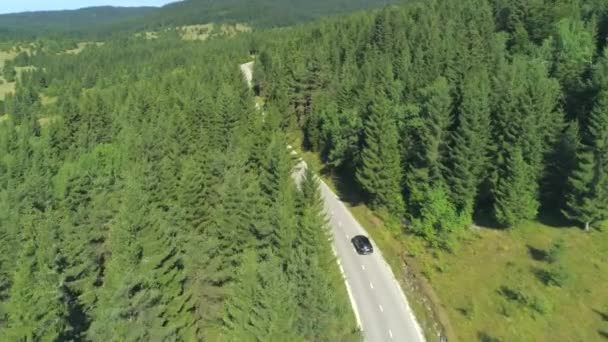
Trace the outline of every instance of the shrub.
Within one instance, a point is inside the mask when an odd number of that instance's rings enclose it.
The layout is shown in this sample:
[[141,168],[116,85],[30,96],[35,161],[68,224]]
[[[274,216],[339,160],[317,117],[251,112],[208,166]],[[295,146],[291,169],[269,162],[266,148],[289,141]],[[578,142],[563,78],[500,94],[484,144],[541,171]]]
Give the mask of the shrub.
[[[498,292],[507,300],[516,303],[521,306],[529,308],[535,312],[542,315],[550,313],[553,309],[553,305],[547,298],[542,295],[534,295],[528,294],[521,289],[505,286],[501,286]],[[504,305],[501,309],[503,315],[510,316],[510,310]]]
[[557,239],[552,245],[547,252],[546,257],[546,261],[550,263],[554,263],[561,259],[565,250],[564,246],[564,242],[563,239]]
[[533,296],[530,300],[528,304],[529,307],[536,312],[542,315],[544,315],[548,314],[552,311],[553,307],[553,306],[550,300],[543,296]]

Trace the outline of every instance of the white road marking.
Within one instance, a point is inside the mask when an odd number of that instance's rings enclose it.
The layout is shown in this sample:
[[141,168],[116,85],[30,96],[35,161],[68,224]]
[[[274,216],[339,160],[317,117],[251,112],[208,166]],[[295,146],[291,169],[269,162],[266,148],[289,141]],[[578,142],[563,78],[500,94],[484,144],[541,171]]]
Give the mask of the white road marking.
[[393,339],[393,335],[391,329],[388,330],[390,338]]
[[342,275],[343,279],[345,283],[348,295],[356,318],[357,324],[361,331],[363,331],[363,327],[361,321],[359,311],[350,286],[345,273],[342,265],[339,258],[337,258],[337,252],[334,246],[332,244],[332,250],[335,257],[336,255],[336,260]]
[[338,223],[339,227],[342,227],[342,223],[340,220]]
[[365,266],[363,265],[361,265],[361,267],[364,271],[365,270]]
[[370,281],[370,288],[373,289],[374,289],[374,287],[372,283]]
[[379,305],[379,308],[382,313],[384,311],[382,305]]
[[346,235],[346,238],[349,239],[350,239],[350,237],[347,233]]

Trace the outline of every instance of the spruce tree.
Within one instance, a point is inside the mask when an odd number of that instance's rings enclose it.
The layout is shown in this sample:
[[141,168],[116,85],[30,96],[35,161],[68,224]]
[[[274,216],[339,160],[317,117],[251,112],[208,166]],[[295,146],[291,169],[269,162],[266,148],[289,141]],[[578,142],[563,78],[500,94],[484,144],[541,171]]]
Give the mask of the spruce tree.
[[403,200],[400,192],[402,175],[399,149],[398,134],[389,102],[385,98],[381,97],[370,106],[370,113],[365,125],[364,147],[361,152],[361,164],[357,170],[356,175],[357,180],[363,189],[369,196],[372,205],[377,208],[385,208],[395,212],[401,212],[403,205]]
[[486,72],[482,71],[465,76],[462,92],[463,99],[458,111],[458,124],[453,136],[451,146],[449,150],[450,159],[449,163],[450,167],[446,171],[451,197],[458,210],[466,216],[472,215],[477,194],[487,166],[489,148],[490,126],[490,100],[489,96],[490,90],[489,78]]
[[[559,92],[557,81],[548,77],[548,72],[543,62],[535,59],[529,60],[522,57],[516,57],[511,64],[502,64],[494,83],[494,92],[495,96],[492,117],[492,139],[495,145],[492,157],[492,170],[490,180],[490,189],[493,199],[495,217],[501,225],[511,226],[522,220],[535,218],[539,207],[539,185],[544,167],[543,163],[546,155],[553,148],[563,121],[561,113],[556,109]],[[524,177],[527,177],[526,185],[522,184]],[[519,194],[511,193],[514,191],[523,191]],[[529,208],[522,208],[526,202]]]
[[330,237],[323,208],[323,204],[319,191],[319,183],[312,170],[307,168],[302,179],[298,196],[298,209],[299,215],[298,232],[294,247],[292,258],[287,268],[287,274],[295,289],[295,296],[298,306],[298,318],[296,324],[298,330],[307,340],[328,341],[343,339],[354,331],[354,326],[347,324],[349,318],[342,309],[346,303],[340,301],[341,297],[333,295],[337,292],[342,291],[342,280],[330,247],[327,243]]
[[566,198],[566,207],[563,212],[569,218],[583,224],[586,231],[589,231],[591,224],[602,221],[608,217],[608,91],[603,91],[599,95],[594,109],[591,113],[588,121],[587,128],[577,152],[576,165],[568,180],[569,192]]
[[250,250],[244,253],[243,262],[237,274],[238,281],[232,285],[229,291],[230,294],[226,303],[222,320],[223,333],[227,341],[255,341],[252,330],[251,323],[252,325],[251,317],[255,302],[258,268],[258,256],[254,251]]
[[59,252],[55,221],[49,218],[43,218],[37,211],[31,211],[25,216],[21,218],[23,242],[9,295],[9,301],[5,304],[9,323],[0,332],[0,338],[7,341],[24,340],[28,341],[39,340],[58,340],[68,336],[71,329],[67,321],[68,311],[61,289],[63,278],[61,274],[61,256]]
[[524,161],[520,147],[515,147],[514,150],[506,152],[503,166],[498,170],[497,180],[493,194],[495,199],[493,206],[496,219],[501,224],[507,226],[512,226],[518,223],[525,218],[532,218],[537,215],[538,205],[535,189],[536,185],[531,181],[533,172],[530,166]]

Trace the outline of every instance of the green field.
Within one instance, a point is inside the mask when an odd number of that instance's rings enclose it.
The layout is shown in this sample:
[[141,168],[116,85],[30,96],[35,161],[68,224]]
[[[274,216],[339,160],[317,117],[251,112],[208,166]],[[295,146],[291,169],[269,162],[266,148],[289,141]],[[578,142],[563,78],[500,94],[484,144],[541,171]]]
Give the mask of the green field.
[[[463,341],[481,340],[522,341],[588,341],[599,340],[608,333],[608,253],[608,234],[604,232],[585,233],[573,227],[555,228],[536,222],[529,222],[507,231],[481,229],[470,234],[470,238],[452,255],[431,252],[419,247],[416,258],[423,267],[446,309],[459,338]],[[563,254],[554,264],[547,261],[547,253],[557,241],[563,241]],[[547,271],[554,267],[563,267],[563,278],[559,287],[547,278]],[[403,243],[413,245],[417,243],[415,238],[410,237]]]
[[[420,238],[387,228],[381,219],[358,199],[350,183],[340,183],[342,178],[324,173],[322,178],[345,199],[351,202],[349,207],[360,223],[366,228],[401,281],[428,338],[433,336],[429,314],[413,297],[420,295],[407,289],[406,272],[401,266],[405,261],[411,270],[427,279],[432,287],[423,295],[432,297],[434,313],[440,317],[450,341],[600,341],[608,337],[608,229],[586,233],[576,227],[564,226],[551,223],[527,222],[509,230],[499,230],[487,228],[472,228],[465,239],[452,254],[428,248]],[[322,164],[317,155],[303,151],[303,158],[316,169],[323,170]],[[560,242],[563,246],[562,251],[553,263],[549,261],[551,247]],[[558,269],[560,277],[560,287],[551,278],[551,271]],[[294,146],[298,146],[299,139],[293,138]]]

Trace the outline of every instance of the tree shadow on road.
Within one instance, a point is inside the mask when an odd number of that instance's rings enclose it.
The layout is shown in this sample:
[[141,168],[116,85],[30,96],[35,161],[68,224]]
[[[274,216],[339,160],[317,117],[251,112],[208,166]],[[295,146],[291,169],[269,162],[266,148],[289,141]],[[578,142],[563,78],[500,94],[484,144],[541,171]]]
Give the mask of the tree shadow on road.
[[346,202],[352,206],[356,206],[362,203],[365,203],[366,199],[359,185],[356,183],[355,178],[354,168],[344,167],[337,169],[332,168],[326,165],[320,172],[325,176],[331,178],[336,188],[337,194],[342,201]]

